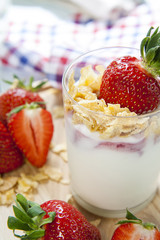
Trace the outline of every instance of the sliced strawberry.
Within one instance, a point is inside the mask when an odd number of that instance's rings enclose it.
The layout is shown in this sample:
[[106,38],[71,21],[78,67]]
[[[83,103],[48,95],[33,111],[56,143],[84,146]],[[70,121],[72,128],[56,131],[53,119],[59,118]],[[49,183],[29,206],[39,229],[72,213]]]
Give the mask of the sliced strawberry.
[[8,130],[4,125],[4,124],[0,122],[0,173],[5,173],[16,169],[21,166],[24,162],[24,158],[23,155],[14,142]]
[[144,223],[139,219],[137,218],[132,214],[128,211],[127,212],[127,217],[126,215],[127,220],[123,220],[119,222],[120,226],[118,227],[117,228],[114,233],[111,240],[160,240],[160,232],[156,226],[154,224],[150,223]]
[[33,107],[34,105],[30,104],[32,105],[27,105],[18,112],[13,114],[9,119],[8,124],[9,129],[13,138],[15,141],[17,145],[22,151],[26,157],[34,166],[39,167],[43,166],[46,161],[50,143],[52,138],[54,126],[53,128],[53,125],[51,113],[46,110],[39,107]]
[[156,229],[155,228],[151,230],[147,229],[142,226],[137,224],[138,225],[131,223],[125,223],[123,224],[117,228],[111,240],[143,240],[160,240],[160,232]]

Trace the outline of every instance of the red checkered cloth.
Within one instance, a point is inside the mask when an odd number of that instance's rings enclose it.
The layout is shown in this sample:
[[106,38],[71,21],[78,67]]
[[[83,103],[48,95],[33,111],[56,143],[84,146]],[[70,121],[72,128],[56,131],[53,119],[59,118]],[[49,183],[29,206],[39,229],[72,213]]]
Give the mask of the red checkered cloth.
[[[3,66],[10,66],[14,70],[28,71],[33,76],[35,76],[37,72],[42,74],[42,76],[49,79],[55,87],[61,88],[62,75],[66,67],[71,61],[84,52],[92,50],[97,48],[115,46],[139,47],[141,39],[145,36],[150,26],[157,27],[158,22],[157,15],[151,7],[147,3],[136,7],[128,16],[119,18],[114,24],[109,21],[110,20],[104,21],[90,19],[81,14],[74,14],[65,19],[53,14],[49,22],[45,21],[43,17],[38,19],[39,22],[32,22],[32,19],[22,20],[22,18],[13,18],[13,12],[11,17],[8,18],[4,41],[0,55]],[[22,9],[17,7],[15,13],[15,14],[19,13],[23,14]],[[24,13],[27,15],[26,9],[23,9]]]

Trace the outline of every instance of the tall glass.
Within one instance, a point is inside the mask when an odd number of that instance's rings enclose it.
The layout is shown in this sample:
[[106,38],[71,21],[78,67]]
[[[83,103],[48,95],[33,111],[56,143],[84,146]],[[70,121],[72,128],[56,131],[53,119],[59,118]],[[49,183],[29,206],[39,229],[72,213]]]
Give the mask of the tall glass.
[[[77,102],[70,93],[72,88],[78,85],[82,73],[80,69],[91,64],[94,70],[97,65],[102,65],[105,67],[115,58],[127,55],[131,55],[139,58],[139,52],[137,49],[118,47],[104,48],[89,52],[79,57],[69,65],[63,76],[63,90],[65,114],[65,124],[69,163],[71,178],[71,186],[74,197],[79,204],[89,211],[95,214],[106,217],[120,217],[125,216],[127,208],[134,213],[145,207],[153,198],[156,192],[158,184],[158,178],[160,170],[160,110],[148,114],[140,115],[126,116],[122,114],[118,116],[111,115],[100,112],[94,111],[80,103],[85,101]],[[111,107],[115,111],[113,104]]]

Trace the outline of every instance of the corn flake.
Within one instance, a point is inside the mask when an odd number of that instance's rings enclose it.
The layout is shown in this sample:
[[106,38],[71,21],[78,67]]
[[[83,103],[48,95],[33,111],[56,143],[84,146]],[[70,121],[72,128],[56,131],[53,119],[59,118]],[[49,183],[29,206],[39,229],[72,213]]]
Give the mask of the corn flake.
[[63,175],[60,169],[45,165],[46,166],[44,166],[39,170],[41,171],[45,174],[52,180],[58,182],[61,180]]
[[98,227],[100,224],[102,220],[103,219],[100,218],[96,219],[89,222],[96,227]]
[[19,177],[14,176],[8,176],[10,177],[5,177],[2,179],[1,180],[2,185],[1,183],[0,187],[0,192],[4,192],[12,188],[17,184],[18,178]]
[[68,157],[67,152],[60,152],[60,156],[63,160],[64,162],[68,162]]
[[57,106],[53,108],[53,113],[54,119],[61,118],[65,117],[64,116],[64,110],[63,106]]
[[57,154],[61,153],[62,152],[67,151],[67,148],[66,143],[59,143],[61,144],[57,144],[52,147],[52,151]]
[[18,186],[16,190],[16,192],[23,193],[29,193],[29,192],[34,190],[37,189],[38,185],[38,182],[37,181],[33,181],[31,177],[26,175],[23,173],[21,173],[21,177],[18,180]]
[[12,204],[12,203],[15,199],[15,194],[14,189],[10,189],[10,190],[5,191],[7,192],[1,193],[0,194],[0,204],[3,205],[8,205]]

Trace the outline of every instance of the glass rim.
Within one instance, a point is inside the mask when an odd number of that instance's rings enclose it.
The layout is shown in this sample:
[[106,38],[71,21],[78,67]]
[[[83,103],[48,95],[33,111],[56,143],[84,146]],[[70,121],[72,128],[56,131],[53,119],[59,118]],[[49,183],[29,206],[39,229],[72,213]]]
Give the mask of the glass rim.
[[129,49],[136,50],[140,52],[140,50],[136,48],[130,47],[116,46],[112,46],[114,47],[105,47],[99,48],[86,52],[82,54],[81,54],[73,60],[70,63],[66,68],[63,74],[62,79],[62,88],[64,92],[64,89],[66,93],[73,103],[86,111],[90,112],[88,113],[96,114],[100,116],[103,116],[111,118],[117,118],[122,119],[127,118],[125,119],[137,118],[141,118],[152,117],[160,113],[160,109],[156,108],[158,109],[154,110],[154,111],[139,115],[138,114],[133,116],[119,116],[109,115],[102,112],[98,112],[90,109],[83,106],[73,99],[71,95],[68,93],[66,81],[66,77],[70,72],[71,69],[72,71],[72,66],[77,63],[78,63],[80,59],[96,53],[96,52],[100,52],[109,49],[114,49],[118,48],[125,49]]

